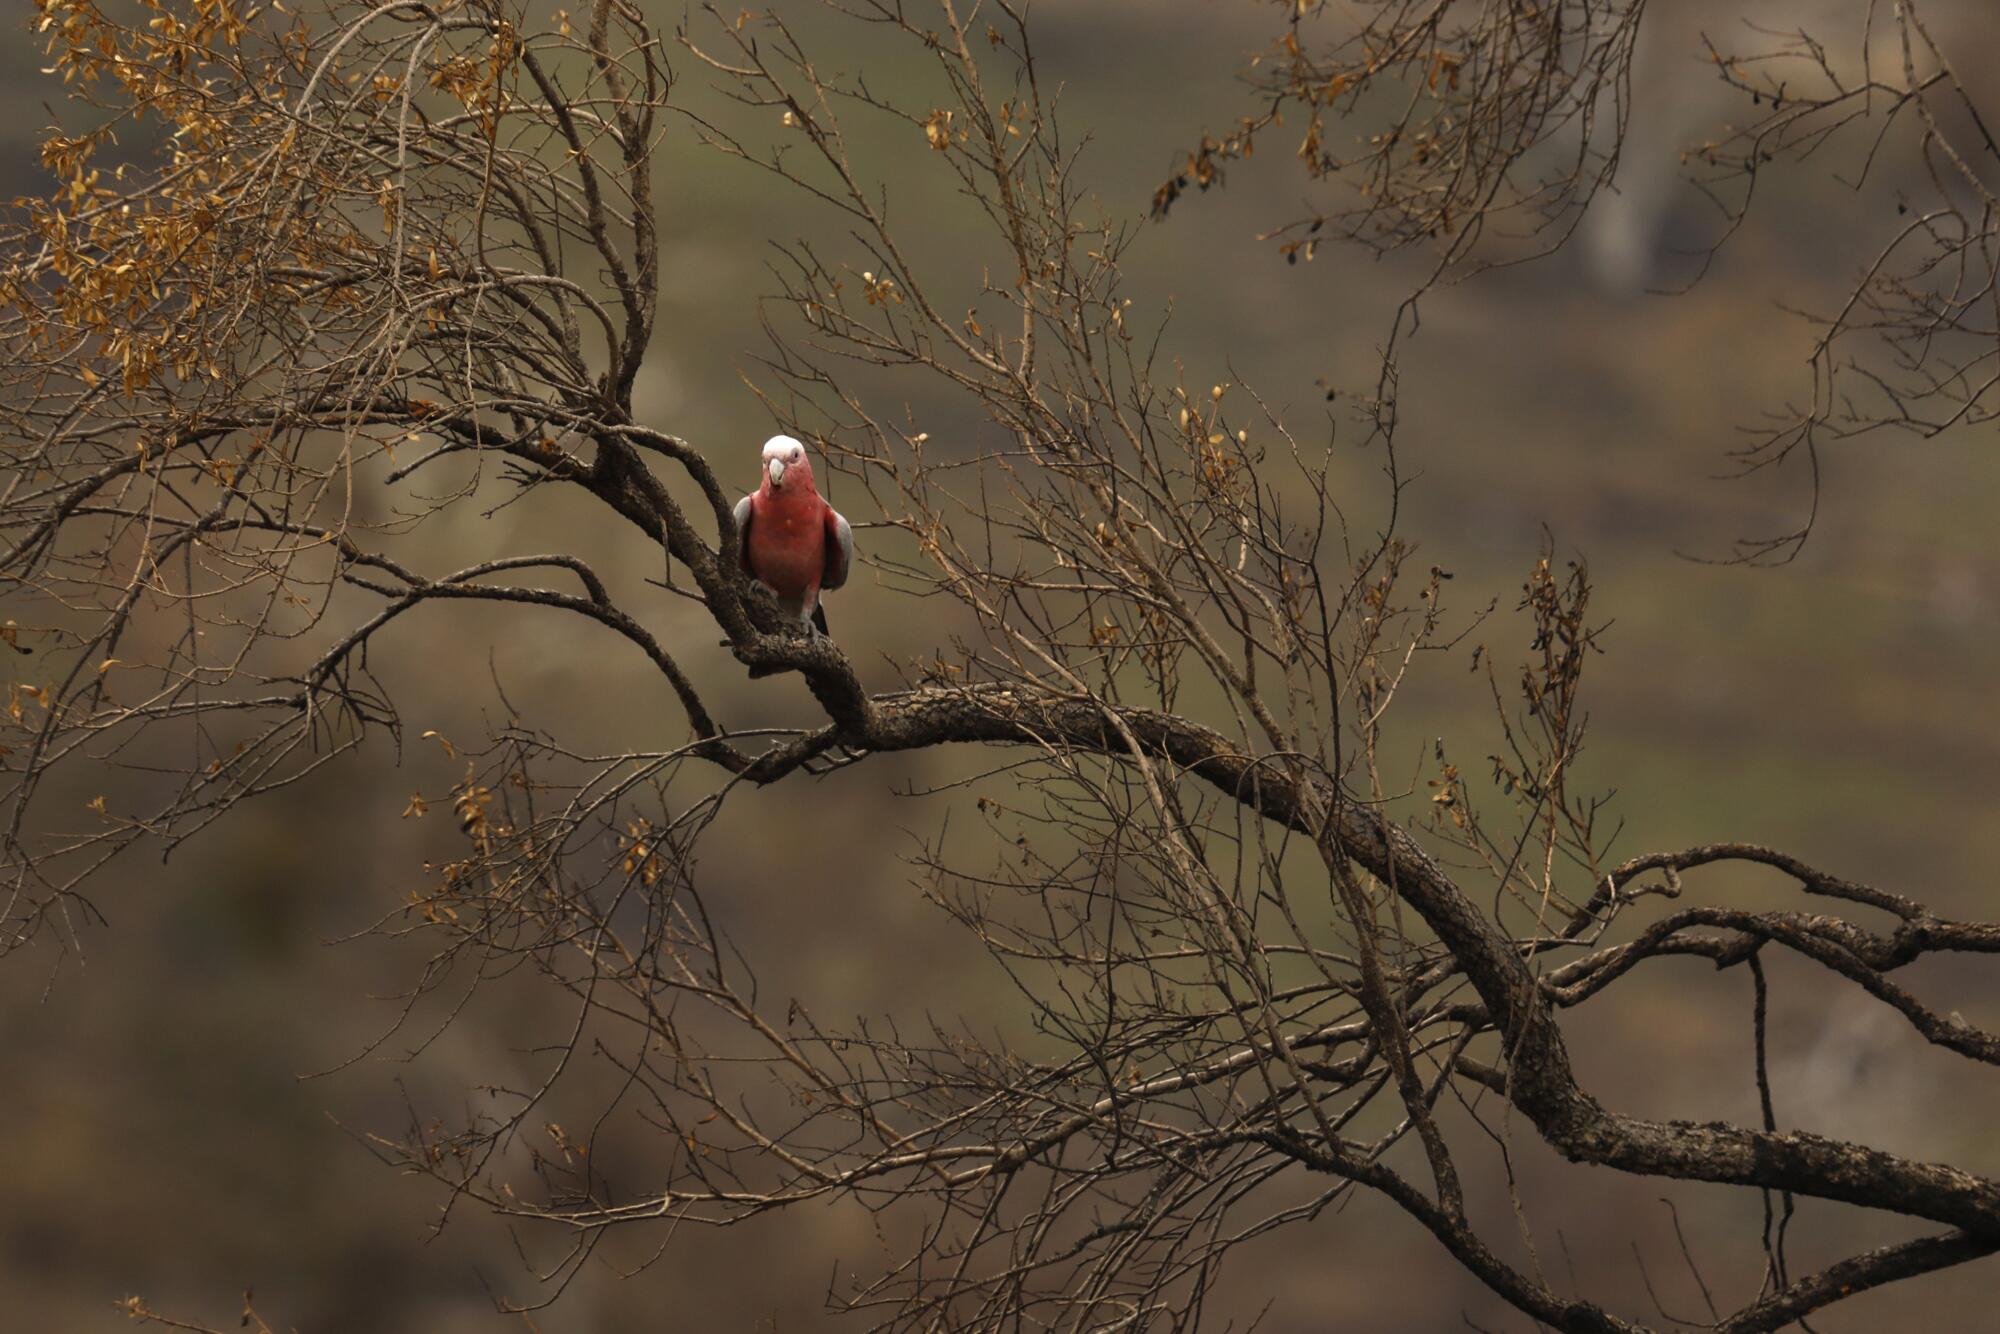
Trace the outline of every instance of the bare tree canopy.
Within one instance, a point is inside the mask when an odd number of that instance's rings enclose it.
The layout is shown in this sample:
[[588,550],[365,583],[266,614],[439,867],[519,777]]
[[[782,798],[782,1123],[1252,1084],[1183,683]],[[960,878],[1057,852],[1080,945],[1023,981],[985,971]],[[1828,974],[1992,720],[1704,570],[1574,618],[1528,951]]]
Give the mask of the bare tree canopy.
[[[1782,957],[1864,997],[1963,1064],[2000,1064],[2000,1039],[1906,979],[1920,961],[2000,951],[2000,930],[1746,841],[1613,854],[1614,809],[1583,773],[1586,677],[1607,625],[1585,565],[1551,541],[1491,621],[1401,529],[1400,354],[1439,288],[1555,252],[1612,182],[1626,143],[1643,0],[1286,3],[1277,42],[1248,66],[1243,120],[1197,141],[1150,202],[1103,199],[1021,5],[846,0],[811,16],[703,11],[680,24],[630,0],[546,12],[509,0],[254,5],[233,0],[37,0],[33,31],[70,102],[41,151],[56,186],[9,209],[1,226],[8,684],[0,966],[64,973],[144,863],[375,746],[442,749],[456,766],[454,854],[409,886],[356,886],[384,947],[421,951],[406,1027],[446,1024],[490,990],[527,987],[565,1035],[461,1102],[368,1134],[377,1156],[434,1182],[439,1208],[508,1218],[550,1302],[614,1234],[669,1247],[681,1231],[842,1200],[877,1214],[880,1240],[828,1293],[864,1326],[937,1329],[1181,1329],[1203,1325],[1240,1249],[1374,1195],[1435,1239],[1428,1264],[1469,1274],[1535,1328],[1781,1330],[1858,1294],[2000,1251],[2000,1179],[1901,1149],[1785,1128],[1771,1074],[1767,963]],[[1755,470],[1876,429],[1935,433],[1989,418],[2000,351],[1993,301],[1997,145],[1920,5],[1867,5],[1840,34],[1772,33],[1710,62],[1753,115],[1688,150],[1722,245],[1779,169],[1894,172],[1905,222],[1818,331],[1810,398],[1749,437],[1738,461]],[[707,440],[634,404],[649,357],[670,337],[664,232],[719,171],[762,171],[796,201],[799,234],[773,254],[751,387],[842,487],[861,562],[841,599],[893,599],[936,643],[886,669],[861,641],[807,634],[740,567],[733,518],[756,442]],[[1016,1025],[939,996],[851,1022],[819,1013],[733,943],[754,907],[709,893],[725,811],[750,806],[781,840],[789,810],[880,786],[889,755],[941,749],[962,754],[914,863],[925,893],[1007,980]],[[1172,227],[1260,144],[1291,152],[1311,193],[1243,262],[1312,261],[1342,247],[1421,256],[1373,373],[1309,423],[1259,396],[1255,366],[1200,370],[1174,359],[1160,292],[1131,293],[1122,262],[1145,227]],[[1680,1243],[1704,1309],[1610,1304],[1563,1266],[1512,1166],[1532,1145],[1604,1174],[1723,1188],[1756,1203],[1757,1232]],[[1755,1082],[1761,1117],[1693,1122],[1613,1103],[1565,1036],[1658,961],[1693,957],[1738,991],[1746,1060],[1712,1078]],[[614,704],[640,742],[605,750],[486,672],[483,642],[558,625],[566,653],[643,658],[654,688]],[[397,634],[448,603],[486,612],[452,676],[492,697],[486,736],[438,736],[400,705]],[[1491,696],[1500,744],[1431,739],[1414,780],[1395,707],[1444,676]],[[1787,1249],[1797,1214],[1870,1210],[1893,1239],[1814,1264]],[[918,153],[954,187],[937,209],[907,209],[882,186],[882,157]],[[516,550],[493,519],[529,510],[568,516],[575,543]],[[1756,1248],[1762,1281],[1710,1291],[1693,1251]],[[1749,908],[1707,888],[1741,865],[1783,880],[1785,906]],[[815,56],[827,27],[868,50],[866,67]],[[1338,489],[1357,448],[1381,470],[1372,496]],[[976,431],[930,430],[919,404],[950,403]],[[798,846],[802,883],[842,872]],[[1737,554],[1796,553],[1807,527]],[[646,559],[595,556],[610,533]]]

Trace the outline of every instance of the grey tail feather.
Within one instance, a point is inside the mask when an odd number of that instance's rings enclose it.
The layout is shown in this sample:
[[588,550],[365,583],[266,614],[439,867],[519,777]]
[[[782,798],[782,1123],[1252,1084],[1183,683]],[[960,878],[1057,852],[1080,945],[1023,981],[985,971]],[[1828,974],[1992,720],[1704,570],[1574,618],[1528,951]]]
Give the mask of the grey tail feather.
[[830,631],[822,603],[816,602],[812,617],[812,622],[822,635],[830,637]]

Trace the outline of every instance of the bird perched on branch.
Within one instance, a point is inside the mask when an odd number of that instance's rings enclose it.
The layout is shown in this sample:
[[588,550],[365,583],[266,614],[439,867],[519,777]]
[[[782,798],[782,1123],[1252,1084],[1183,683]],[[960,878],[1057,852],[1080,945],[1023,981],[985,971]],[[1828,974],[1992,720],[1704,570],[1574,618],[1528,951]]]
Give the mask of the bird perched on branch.
[[829,633],[819,595],[845,583],[852,565],[853,543],[850,524],[819,495],[804,446],[797,440],[780,434],[767,441],[762,450],[763,475],[757,491],[742,498],[734,508],[739,558],[745,570],[773,593],[781,606],[819,634]]

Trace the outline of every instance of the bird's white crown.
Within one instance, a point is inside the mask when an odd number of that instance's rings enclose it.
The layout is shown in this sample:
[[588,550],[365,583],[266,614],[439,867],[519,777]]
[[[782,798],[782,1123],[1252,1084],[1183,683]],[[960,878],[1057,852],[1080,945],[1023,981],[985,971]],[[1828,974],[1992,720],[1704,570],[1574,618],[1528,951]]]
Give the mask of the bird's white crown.
[[789,465],[804,459],[805,451],[803,444],[794,438],[780,434],[766,441],[762,449],[762,457],[766,464],[774,460],[780,460]]

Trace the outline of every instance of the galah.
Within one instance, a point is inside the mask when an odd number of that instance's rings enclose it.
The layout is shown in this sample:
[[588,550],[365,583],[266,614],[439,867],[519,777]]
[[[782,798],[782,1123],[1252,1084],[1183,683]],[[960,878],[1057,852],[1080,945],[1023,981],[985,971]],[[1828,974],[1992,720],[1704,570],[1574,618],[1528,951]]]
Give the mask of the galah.
[[844,584],[852,566],[853,544],[850,524],[819,495],[804,446],[797,440],[780,434],[765,442],[762,452],[763,474],[758,490],[742,498],[734,508],[739,558],[746,571],[767,587],[784,609],[821,634],[829,633],[819,595]]

